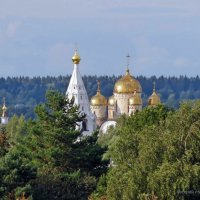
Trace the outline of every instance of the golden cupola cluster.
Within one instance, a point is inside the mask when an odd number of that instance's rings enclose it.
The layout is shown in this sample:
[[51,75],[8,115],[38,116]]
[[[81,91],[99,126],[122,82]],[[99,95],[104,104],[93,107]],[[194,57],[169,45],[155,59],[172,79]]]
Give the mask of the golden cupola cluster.
[[94,106],[107,106],[107,101],[105,97],[101,94],[100,89],[100,81],[98,81],[98,87],[96,95],[91,98],[91,105]]
[[133,78],[130,74],[129,69],[127,69],[126,72],[126,74],[115,83],[114,89],[114,93],[121,94],[126,93],[124,94],[130,93],[134,93],[135,89],[137,93],[141,93],[142,91],[141,85],[140,85],[139,81]]
[[140,94],[138,93],[137,93],[136,89],[133,95],[129,100],[129,105],[142,105],[142,99]]
[[149,97],[148,101],[148,105],[151,106],[155,106],[161,104],[161,101],[159,96],[156,92],[155,87],[155,83],[154,81],[154,86],[152,95]]
[[76,49],[75,52],[72,58],[73,63],[75,64],[79,64],[81,59]]
[[[143,101],[141,96],[142,94],[142,88],[139,81],[132,76],[131,75],[129,71],[129,63],[128,61],[127,68],[125,75],[115,82],[114,88],[113,91],[113,95],[108,98],[108,102],[106,99],[101,93],[100,88],[100,82],[98,82],[98,87],[96,95],[91,98],[91,103],[90,101],[91,109],[91,110],[95,117],[95,121],[97,125],[97,126],[101,127],[100,130],[105,131],[111,124],[112,126],[116,124],[116,120],[122,115],[126,115],[130,116],[140,111],[142,111],[143,105]],[[148,101],[148,105],[153,107],[161,103],[159,95],[156,93],[155,88],[155,82],[152,95],[149,97]],[[128,59],[131,56],[127,56]]]

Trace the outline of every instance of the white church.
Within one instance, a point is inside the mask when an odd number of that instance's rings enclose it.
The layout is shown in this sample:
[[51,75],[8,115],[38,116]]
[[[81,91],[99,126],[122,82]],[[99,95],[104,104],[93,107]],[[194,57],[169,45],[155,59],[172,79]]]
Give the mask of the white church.
[[[79,65],[81,59],[76,49],[72,59],[74,66],[72,74],[67,91],[66,92],[66,96],[70,99],[74,98],[74,103],[79,106],[80,112],[86,113],[86,117],[85,121],[80,124],[80,129],[83,130],[83,135],[90,135],[98,126],[101,132],[105,133],[110,126],[115,126],[117,118],[124,114],[129,116],[133,114],[137,111],[141,111],[143,103],[141,96],[142,92],[142,88],[138,80],[137,80],[130,74],[128,65],[124,76],[117,81],[114,86],[113,95],[107,100],[101,93],[100,86],[100,82],[98,82],[98,87],[96,95],[92,97],[90,102],[79,70]],[[155,89],[155,83],[154,85],[153,92],[148,101],[148,106],[155,106],[161,103],[160,98]]]

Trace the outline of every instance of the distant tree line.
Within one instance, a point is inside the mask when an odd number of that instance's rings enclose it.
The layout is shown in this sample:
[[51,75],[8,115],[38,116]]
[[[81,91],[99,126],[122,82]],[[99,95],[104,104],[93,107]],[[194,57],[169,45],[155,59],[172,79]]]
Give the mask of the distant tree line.
[[[9,115],[18,114],[16,115],[24,114],[26,118],[34,118],[34,107],[39,103],[45,102],[45,94],[47,90],[52,89],[57,90],[64,94],[67,89],[70,80],[70,76],[64,76],[52,77],[48,76],[46,77],[36,77],[32,78],[26,77],[14,77],[0,78],[0,103],[2,104],[3,97],[6,97],[6,101],[9,108]],[[169,106],[178,108],[180,102],[189,99],[200,99],[200,80],[199,76],[189,78],[185,76],[175,77],[166,77],[162,76],[158,77],[153,76],[149,78],[143,76],[135,77],[140,83],[143,89],[142,98],[143,98],[144,106],[147,104],[147,98],[151,95],[153,87],[153,82],[156,81],[156,90],[159,94],[163,103]],[[115,82],[121,77],[118,76],[83,76],[83,80],[90,99],[96,93],[97,85],[97,80],[101,80],[101,91],[104,96],[108,97],[112,95]]]

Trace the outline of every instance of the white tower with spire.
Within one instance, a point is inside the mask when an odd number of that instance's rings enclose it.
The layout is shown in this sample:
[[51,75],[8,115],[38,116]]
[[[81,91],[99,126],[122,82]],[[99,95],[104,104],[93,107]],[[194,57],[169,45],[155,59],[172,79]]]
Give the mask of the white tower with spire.
[[74,98],[74,103],[79,106],[79,111],[80,111],[86,114],[86,120],[81,123],[79,128],[83,131],[83,135],[90,135],[96,128],[95,120],[95,116],[92,114],[88,97],[83,81],[81,75],[79,71],[79,64],[81,59],[77,52],[77,50],[75,50],[75,53],[73,57],[72,58],[73,64],[74,62],[74,67],[73,71],[69,84],[68,88],[66,92],[66,96],[70,99]]
[[8,124],[7,110],[6,104],[5,101],[5,96],[3,99],[2,115],[1,118],[1,124],[4,125]]

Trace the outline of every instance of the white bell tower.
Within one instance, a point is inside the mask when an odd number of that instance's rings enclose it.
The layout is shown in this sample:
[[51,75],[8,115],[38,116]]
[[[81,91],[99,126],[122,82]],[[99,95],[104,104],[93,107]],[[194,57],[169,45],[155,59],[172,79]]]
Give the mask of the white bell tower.
[[81,59],[77,52],[77,50],[75,50],[75,53],[73,57],[72,56],[72,60],[74,64],[73,72],[70,80],[68,88],[66,92],[66,96],[70,99],[74,98],[74,103],[79,106],[79,111],[85,113],[86,115],[86,119],[80,125],[79,129],[83,131],[83,135],[90,135],[96,128],[95,121],[95,117],[92,113],[90,107],[90,105],[87,93],[82,79],[81,75],[79,71],[79,64]]

